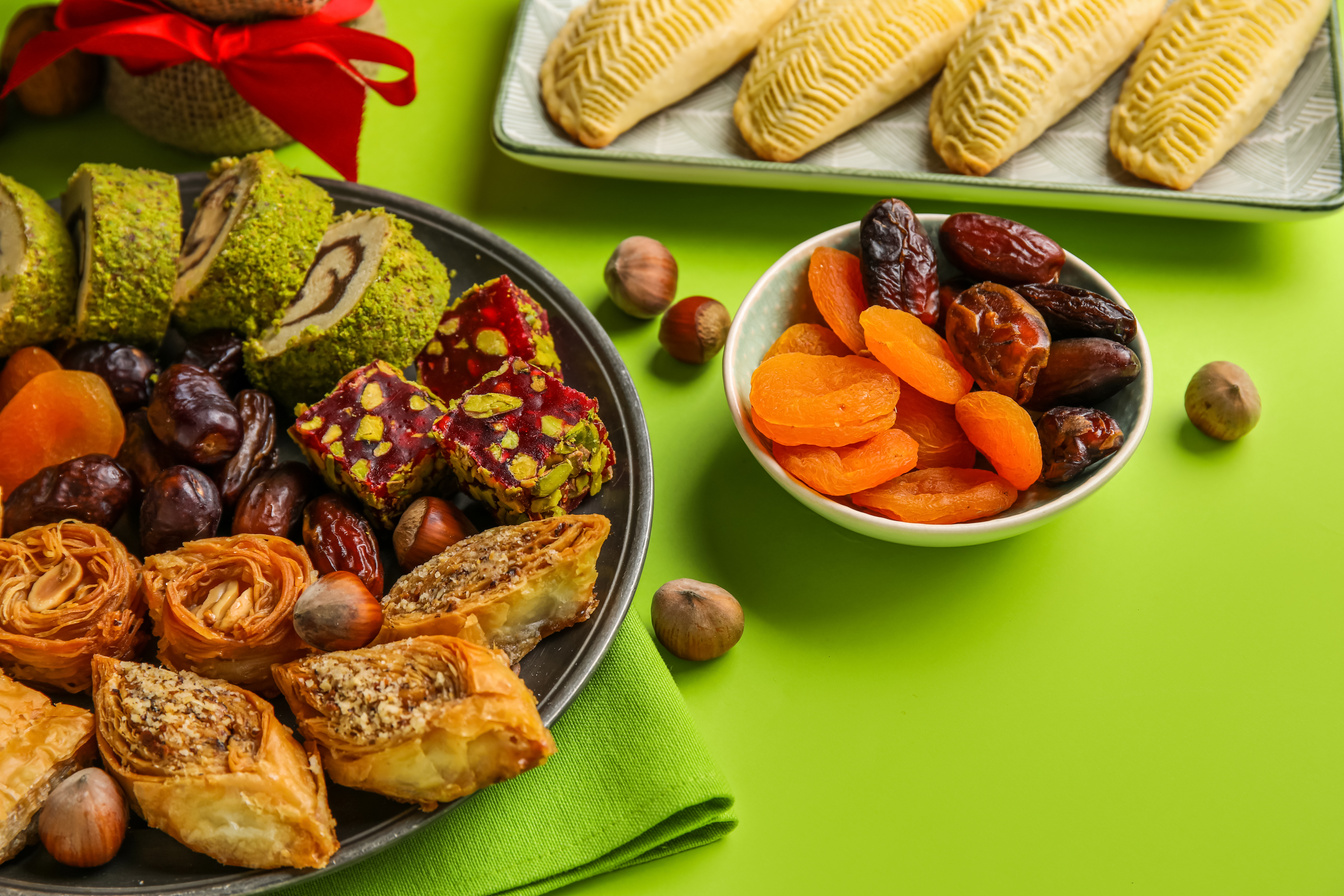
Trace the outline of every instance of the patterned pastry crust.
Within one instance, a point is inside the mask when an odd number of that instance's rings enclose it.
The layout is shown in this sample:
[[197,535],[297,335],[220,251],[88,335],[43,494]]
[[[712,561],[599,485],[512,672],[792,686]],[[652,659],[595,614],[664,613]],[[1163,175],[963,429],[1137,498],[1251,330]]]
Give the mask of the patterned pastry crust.
[[96,654],[124,657],[133,655],[148,638],[144,628],[145,603],[140,592],[141,565],[114,536],[100,526],[69,520],[27,529],[0,541],[0,668],[15,677],[74,693],[90,689],[90,659]]
[[549,49],[541,70],[542,93],[548,115],[572,137],[588,147],[602,148],[646,117],[682,99],[719,76],[748,54],[793,4],[793,0],[593,0],[575,9]]
[[0,674],[0,863],[7,861],[36,839],[36,816],[54,786],[73,772],[90,764],[95,754],[93,743],[94,717],[89,711],[62,704],[53,704],[47,697]]
[[153,826],[192,849],[225,864],[254,868],[323,868],[339,846],[328,805],[320,757],[304,750],[276,718],[272,704],[237,686],[188,673],[98,656],[94,664],[94,703],[98,746],[106,770],[120,783],[132,809]]
[[454,635],[506,652],[515,663],[547,635],[586,620],[597,606],[594,590],[597,557],[610,530],[610,521],[601,515],[574,515],[490,529],[462,540],[401,578],[384,599],[384,622],[375,644],[423,635]]
[[420,805],[425,811],[542,764],[556,749],[553,739],[540,720],[533,695],[498,652],[453,637],[423,637],[359,650],[325,654],[277,667],[274,673],[305,737],[316,744],[328,772],[337,783]]
[[1127,77],[1111,119],[1110,148],[1125,169],[1137,176],[1176,189],[1188,189],[1241,140],[1255,130],[1285,90],[1312,45],[1331,6],[1329,0],[1175,0],[1149,36]]
[[932,95],[929,123],[933,147],[952,171],[973,175],[987,175],[1034,140],[1096,90],[1120,66],[1157,21],[1165,5],[1164,0],[989,0],[954,47]]
[[294,602],[318,576],[303,548],[284,538],[264,535],[242,535],[190,541],[175,551],[146,558],[142,588],[158,639],[158,658],[171,670],[188,670],[207,677],[221,679],[265,694],[276,694],[270,672],[272,664],[286,662],[312,652],[293,629]]
[[985,0],[801,0],[758,47],[733,109],[734,118],[748,144],[763,159],[792,162],[864,122],[919,88],[939,71],[952,48]]

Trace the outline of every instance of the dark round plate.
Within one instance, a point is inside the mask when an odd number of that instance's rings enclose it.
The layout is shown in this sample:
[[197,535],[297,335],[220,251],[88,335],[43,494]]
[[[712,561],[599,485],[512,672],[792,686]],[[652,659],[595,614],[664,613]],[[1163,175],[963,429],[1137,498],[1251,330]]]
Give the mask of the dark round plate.
[[[617,459],[614,479],[578,511],[605,514],[613,526],[598,562],[598,608],[589,621],[546,638],[522,662],[522,676],[537,697],[542,718],[550,726],[583,687],[605,653],[632,600],[646,554],[652,516],[653,472],[647,430],[638,396],[623,361],[595,318],[555,277],[518,249],[473,223],[425,203],[362,185],[316,178],[334,196],[337,212],[382,206],[412,223],[415,234],[453,273],[453,295],[469,287],[506,273],[546,307],[567,383],[597,398]],[[342,848],[323,871],[251,871],[223,866],[135,820],[120,854],[108,865],[87,871],[60,866],[41,847],[31,847],[0,868],[0,894],[171,894],[175,896],[240,896],[278,887],[346,866],[433,822],[457,804],[448,804],[431,813],[332,784],[328,794]],[[207,181],[204,173],[180,175],[183,206],[187,211]]]

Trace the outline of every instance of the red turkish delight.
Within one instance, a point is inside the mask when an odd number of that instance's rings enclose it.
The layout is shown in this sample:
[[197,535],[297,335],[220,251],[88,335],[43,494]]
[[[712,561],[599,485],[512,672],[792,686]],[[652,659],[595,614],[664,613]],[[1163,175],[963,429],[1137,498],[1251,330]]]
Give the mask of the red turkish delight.
[[434,336],[417,358],[418,380],[446,402],[458,398],[505,362],[515,358],[527,361],[558,378],[562,378],[560,361],[556,353],[546,311],[506,275],[482,285],[475,286],[456,301],[443,315]]
[[327,396],[311,406],[298,405],[296,421],[289,433],[308,459],[332,487],[359,499],[382,525],[392,528],[403,509],[423,492],[437,484],[447,472],[440,446],[448,421],[447,409],[430,390],[406,380],[396,368],[380,360],[347,374]]
[[598,494],[603,484],[611,479],[615,460],[606,428],[598,416],[598,402],[527,362],[517,358],[449,404],[451,413],[442,446],[461,489],[490,507],[502,522],[513,523],[570,513],[585,497]]

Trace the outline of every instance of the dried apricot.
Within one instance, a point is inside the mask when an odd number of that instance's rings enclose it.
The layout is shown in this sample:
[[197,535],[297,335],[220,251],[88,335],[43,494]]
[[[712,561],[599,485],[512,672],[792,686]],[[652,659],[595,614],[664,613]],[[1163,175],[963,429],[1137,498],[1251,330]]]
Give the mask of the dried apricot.
[[39,347],[31,346],[19,349],[9,358],[0,374],[0,408],[8,403],[28,381],[40,374],[61,369],[60,363],[49,353]]
[[955,404],[955,416],[971,443],[986,456],[998,472],[1016,488],[1025,489],[1039,479],[1042,471],[1042,452],[1038,432],[1029,414],[1011,398],[993,391],[978,391],[966,395]]
[[930,524],[947,524],[965,522],[992,516],[1009,508],[1016,501],[1017,491],[1008,481],[987,470],[939,467],[913,471],[880,486],[850,495],[854,504],[899,521]]
[[786,446],[776,443],[773,447],[774,457],[787,472],[818,492],[828,495],[845,495],[877,486],[913,469],[917,459],[918,447],[914,439],[899,429],[889,429],[861,443],[846,447]]
[[894,412],[899,395],[900,381],[880,364],[872,359],[851,355],[840,357],[790,353],[765,360],[752,374],[750,397],[753,412],[769,422],[794,426],[854,425],[864,423]]
[[865,344],[863,330],[860,325],[860,315],[868,305],[863,287],[860,258],[852,254],[838,249],[823,246],[815,249],[811,258],[808,271],[808,280],[816,306],[829,326],[854,353],[864,352]]
[[822,325],[810,323],[801,323],[788,327],[764,355],[763,361],[780,354],[793,353],[802,353],[816,355],[842,356],[851,354],[850,350],[835,332]]
[[889,414],[858,424],[843,425],[837,424],[806,426],[791,426],[771,423],[753,412],[753,423],[760,433],[775,443],[789,446],[806,445],[825,447],[840,447],[864,441],[892,428],[896,424],[897,413],[893,411]]
[[896,427],[910,435],[918,445],[918,457],[917,468],[948,467],[971,467],[975,464],[976,450],[957,423],[953,405],[936,401],[911,388],[903,388],[898,401]]
[[913,315],[896,309],[874,306],[862,312],[860,319],[868,348],[877,359],[904,382],[931,398],[949,404],[954,403],[971,389],[974,379],[957,360],[944,339]]
[[118,406],[104,380],[96,374],[81,371],[57,370],[40,374],[28,382],[0,412],[0,438],[6,449],[0,453],[0,489],[5,495],[44,468],[90,454],[117,455],[124,437],[124,422]]

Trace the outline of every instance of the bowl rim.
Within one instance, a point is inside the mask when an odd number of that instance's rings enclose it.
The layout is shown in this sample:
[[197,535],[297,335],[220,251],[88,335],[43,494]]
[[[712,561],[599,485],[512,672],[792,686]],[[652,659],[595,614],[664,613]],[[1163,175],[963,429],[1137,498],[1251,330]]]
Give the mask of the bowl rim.
[[[795,245],[778,258],[751,287],[734,316],[724,348],[722,366],[725,394],[739,435],[763,469],[793,497],[822,516],[856,532],[903,543],[960,545],[1018,534],[1035,527],[1084,500],[1112,479],[1136,452],[1151,419],[1154,390],[1152,360],[1142,324],[1136,320],[1137,333],[1128,345],[1139,357],[1142,367],[1140,375],[1141,396],[1137,420],[1126,436],[1121,449],[1077,487],[1030,510],[1007,517],[998,516],[964,523],[934,524],[904,522],[857,509],[807,487],[789,475],[764,447],[749,419],[746,400],[736,389],[737,351],[751,313],[783,268],[794,263],[799,255],[824,245],[831,246],[851,235],[862,225],[858,220],[829,229]],[[1065,248],[1066,261],[1094,278],[1104,288],[1095,290],[1131,310],[1127,302],[1106,278]],[[917,214],[917,218],[932,235],[948,214]]]

